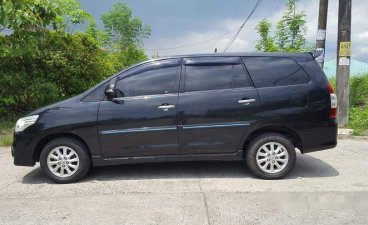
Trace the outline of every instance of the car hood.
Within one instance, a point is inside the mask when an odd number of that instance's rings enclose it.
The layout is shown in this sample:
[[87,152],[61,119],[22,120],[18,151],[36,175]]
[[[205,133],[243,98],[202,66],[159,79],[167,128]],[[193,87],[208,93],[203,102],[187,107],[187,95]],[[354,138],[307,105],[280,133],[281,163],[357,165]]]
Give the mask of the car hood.
[[59,102],[45,106],[29,113],[25,116],[28,116],[40,114],[48,111],[52,111],[54,109],[61,108],[59,107],[64,107],[76,101],[79,101],[85,96],[84,93],[78,95],[73,97]]

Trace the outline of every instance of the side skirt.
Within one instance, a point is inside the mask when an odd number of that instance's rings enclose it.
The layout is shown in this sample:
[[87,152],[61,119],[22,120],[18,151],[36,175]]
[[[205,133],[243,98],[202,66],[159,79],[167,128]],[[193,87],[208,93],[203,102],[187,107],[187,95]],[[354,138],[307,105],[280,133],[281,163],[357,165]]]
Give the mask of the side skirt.
[[105,158],[98,156],[92,156],[93,166],[103,166],[112,165],[127,164],[144,163],[165,162],[188,161],[238,161],[242,160],[243,156],[243,150],[239,150],[235,153],[219,154],[199,154],[177,155],[153,156],[129,157],[109,158]]

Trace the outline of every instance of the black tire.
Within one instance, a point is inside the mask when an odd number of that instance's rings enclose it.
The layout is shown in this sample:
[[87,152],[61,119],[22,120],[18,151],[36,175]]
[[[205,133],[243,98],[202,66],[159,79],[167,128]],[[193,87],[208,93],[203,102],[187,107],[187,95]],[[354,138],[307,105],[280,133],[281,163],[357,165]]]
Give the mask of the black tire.
[[[245,157],[246,161],[248,167],[254,175],[260,178],[267,179],[279,179],[287,175],[291,171],[295,164],[296,159],[296,155],[295,148],[292,142],[286,137],[276,133],[266,133],[256,137],[256,138],[251,141],[247,148]],[[274,173],[269,173],[261,169],[256,160],[257,153],[260,148],[265,144],[271,142],[275,142],[280,144],[284,146],[288,154],[289,158],[288,162],[287,162],[285,167],[278,172]]]
[[[89,170],[91,166],[91,160],[89,155],[85,146],[77,140],[72,138],[58,138],[49,142],[43,149],[40,156],[40,163],[42,171],[53,181],[57,183],[71,183],[76,182],[82,179],[86,175]],[[57,176],[51,172],[47,164],[47,158],[50,152],[58,146],[65,146],[74,150],[78,156],[79,160],[79,166],[76,170],[71,176],[67,177],[61,177]]]

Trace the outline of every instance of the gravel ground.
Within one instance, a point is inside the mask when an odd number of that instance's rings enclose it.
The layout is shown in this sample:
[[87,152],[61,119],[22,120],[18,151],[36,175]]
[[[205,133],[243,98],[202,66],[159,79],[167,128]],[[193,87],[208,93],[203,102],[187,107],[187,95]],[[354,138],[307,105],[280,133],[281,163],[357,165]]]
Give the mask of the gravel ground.
[[298,154],[295,168],[289,176],[282,180],[269,181],[254,178],[241,162],[201,162],[145,164],[93,168],[86,178],[79,183],[63,185],[54,184],[44,177],[38,165],[33,168],[27,167],[14,167],[9,148],[0,148],[0,224],[7,224],[166,224],[170,225],[183,224],[341,224],[368,224],[368,140],[339,140],[338,148],[304,155]]

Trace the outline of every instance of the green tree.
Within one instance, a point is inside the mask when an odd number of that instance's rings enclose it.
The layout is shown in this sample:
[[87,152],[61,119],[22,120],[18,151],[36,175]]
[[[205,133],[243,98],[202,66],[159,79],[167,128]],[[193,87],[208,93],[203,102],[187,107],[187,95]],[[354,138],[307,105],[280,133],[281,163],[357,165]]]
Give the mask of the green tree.
[[111,10],[106,13],[102,15],[102,20],[104,24],[105,30],[107,37],[104,47],[114,54],[118,58],[121,63],[122,68],[126,67],[141,61],[148,59],[144,51],[141,47],[143,39],[148,38],[151,32],[151,28],[147,25],[144,25],[141,19],[133,16],[131,9],[124,3],[119,2],[115,4]]
[[270,34],[271,22],[270,24],[267,20],[263,19],[258,25],[256,29],[261,38],[258,42],[256,46],[256,50],[258,51],[273,52],[278,51],[278,48],[276,44],[275,45],[275,40]]
[[259,51],[275,51],[292,52],[296,52],[305,51],[306,41],[305,37],[307,29],[306,22],[306,16],[305,11],[301,11],[297,10],[297,4],[300,0],[288,0],[287,4],[287,8],[283,15],[281,19],[277,24],[275,36],[270,36],[271,23],[263,19],[258,25],[256,29],[261,38],[256,45],[256,49]]
[[[0,67],[0,116],[6,118],[12,115],[19,115],[44,105],[76,95],[86,90],[102,80],[115,73],[121,66],[118,58],[114,55],[99,48],[95,40],[85,33],[79,33],[75,34],[59,31],[46,31],[32,34],[34,39],[41,38],[44,40],[35,43],[39,51],[36,55],[30,54],[19,56],[6,56]],[[11,39],[15,42],[18,37],[13,34],[6,37],[0,37],[0,42],[3,39]]]
[[[142,39],[148,37],[150,29],[142,24],[141,20],[132,16],[131,10],[126,6],[122,8],[115,6],[112,11],[108,12],[106,18],[106,30],[98,29],[92,17],[86,12],[81,9],[77,0],[24,0],[20,1],[8,0],[0,0],[0,112],[1,118],[13,118],[47,104],[81,93],[107,77],[130,65],[146,59],[147,57],[141,47]],[[85,32],[80,31],[76,33],[69,32],[73,25],[89,21],[89,26]],[[122,9],[126,10],[124,16],[117,18],[113,18]],[[112,43],[115,48],[108,52],[107,43]],[[130,28],[123,28],[125,22]],[[5,29],[9,30],[5,33],[1,33]]]
[[97,28],[96,23],[95,21],[91,21],[89,25],[86,30],[86,33],[90,36],[97,42],[100,47],[103,47],[109,37],[109,34],[106,32]]
[[113,52],[118,50],[123,51],[133,46],[140,47],[144,38],[148,38],[151,32],[151,30],[149,26],[142,23],[141,19],[133,16],[130,8],[125,4],[120,2],[116,3],[110,11],[102,15],[102,20],[104,24],[106,30],[109,36],[108,41],[108,46]]
[[9,29],[15,32],[21,30],[36,31],[40,29],[45,28],[51,25],[53,29],[63,29],[68,23],[77,24],[89,20],[93,20],[92,16],[88,13],[80,8],[80,5],[77,0],[25,0],[21,1],[7,0],[0,0],[0,30]]
[[138,48],[134,46],[131,46],[125,50],[112,54],[116,56],[120,63],[120,69],[122,69],[143,61],[147,60],[148,58],[144,51],[140,48]]
[[57,4],[53,4],[49,1],[45,0],[32,0],[22,1],[4,0],[0,0],[0,30],[9,29],[15,31],[24,29],[27,30],[35,30],[40,28],[44,28],[49,25],[53,22],[57,23],[56,18],[62,13],[61,9]]
[[303,46],[305,45],[306,41],[305,37],[307,29],[306,22],[306,16],[305,11],[297,11],[297,4],[300,0],[288,0],[287,8],[281,20],[277,23],[276,40],[281,51],[290,52],[298,52],[303,50]]
[[[87,20],[93,21],[93,17],[88,13],[80,8],[80,6],[77,0],[26,0],[22,1],[4,0],[0,0],[0,32],[6,29],[13,33],[14,39],[8,39],[0,44],[0,58],[10,54],[18,55],[27,54],[36,54],[39,50],[35,48],[38,42],[43,40],[34,39],[32,33],[48,31],[49,30],[65,30],[70,27],[70,25],[81,23]],[[12,40],[16,40],[16,42],[11,42]]]

